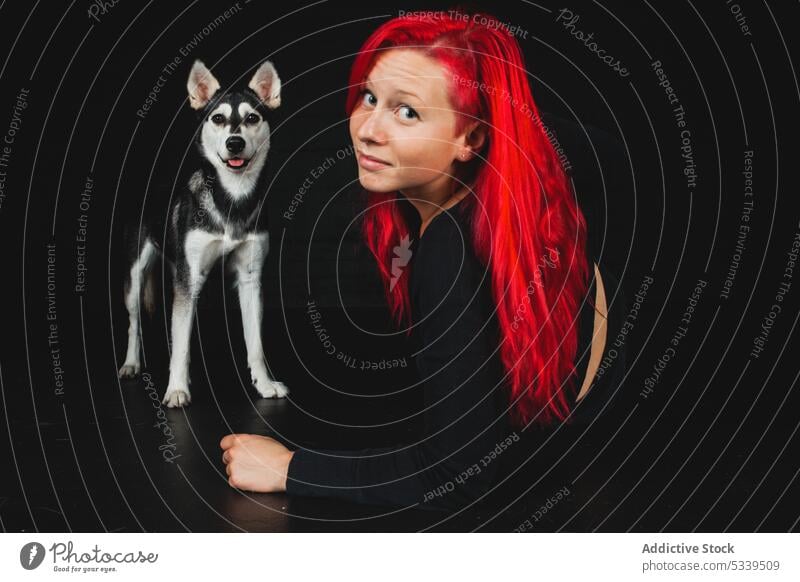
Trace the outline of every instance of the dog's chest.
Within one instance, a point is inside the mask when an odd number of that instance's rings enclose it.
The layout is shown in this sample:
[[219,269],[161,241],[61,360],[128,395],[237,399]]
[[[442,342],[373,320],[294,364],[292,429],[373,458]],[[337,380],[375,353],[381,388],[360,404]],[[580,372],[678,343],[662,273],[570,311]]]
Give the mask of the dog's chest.
[[227,233],[210,232],[194,228],[187,233],[184,246],[186,260],[193,272],[207,273],[220,258],[229,255],[234,266],[259,259],[267,254],[267,232],[255,233],[249,233],[241,237],[235,237]]
[[204,230],[219,235],[225,234],[226,243],[235,245],[235,241],[242,239],[250,233],[266,230],[261,224],[265,222],[266,217],[261,204],[256,201],[245,201],[221,209],[211,192],[206,189],[197,193],[193,204],[188,205],[184,222],[189,228]]

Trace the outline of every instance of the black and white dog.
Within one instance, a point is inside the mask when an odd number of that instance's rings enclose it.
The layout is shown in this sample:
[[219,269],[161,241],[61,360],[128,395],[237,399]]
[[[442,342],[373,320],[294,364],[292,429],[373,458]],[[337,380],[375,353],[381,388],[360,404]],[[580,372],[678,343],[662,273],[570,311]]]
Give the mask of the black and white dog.
[[192,173],[171,204],[167,217],[137,218],[135,224],[126,226],[126,240],[130,268],[126,276],[125,301],[129,315],[127,357],[119,372],[120,378],[135,377],[140,371],[140,299],[146,310],[153,311],[153,264],[158,256],[164,257],[171,266],[174,294],[171,328],[172,347],[168,386],[162,402],[169,407],[181,407],[191,402],[189,384],[190,341],[197,299],[210,270],[221,257],[235,274],[251,379],[261,397],[286,397],[288,388],[268,376],[261,341],[262,304],[261,299],[261,271],[268,249],[269,237],[266,227],[266,209],[262,209],[266,184],[263,170],[270,145],[270,128],[265,115],[280,104],[281,82],[272,63],[266,60],[257,70],[245,89],[223,92],[218,81],[200,60],[194,63],[187,84],[190,105],[197,113],[201,128],[197,133],[196,144],[200,153],[200,167]]

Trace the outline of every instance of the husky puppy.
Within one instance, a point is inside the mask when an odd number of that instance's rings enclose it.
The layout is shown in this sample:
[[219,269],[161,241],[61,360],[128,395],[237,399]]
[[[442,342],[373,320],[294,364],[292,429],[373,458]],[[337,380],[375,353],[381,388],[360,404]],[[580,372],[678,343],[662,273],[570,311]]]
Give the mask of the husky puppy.
[[140,304],[151,313],[154,306],[154,262],[162,256],[171,266],[174,295],[171,325],[171,355],[168,385],[162,403],[171,408],[185,406],[191,402],[189,370],[191,336],[197,300],[210,270],[221,258],[236,277],[249,368],[253,385],[263,398],[286,397],[288,388],[268,376],[261,340],[262,305],[261,298],[261,274],[269,243],[264,199],[267,183],[263,170],[270,145],[269,111],[280,105],[281,82],[273,64],[268,61],[262,63],[244,89],[222,92],[218,80],[199,59],[193,65],[187,83],[190,106],[196,111],[200,127],[195,140],[200,156],[199,166],[176,194],[165,217],[138,217],[125,228],[129,263],[124,294],[129,317],[127,356],[119,371],[119,378],[131,378],[140,373]]

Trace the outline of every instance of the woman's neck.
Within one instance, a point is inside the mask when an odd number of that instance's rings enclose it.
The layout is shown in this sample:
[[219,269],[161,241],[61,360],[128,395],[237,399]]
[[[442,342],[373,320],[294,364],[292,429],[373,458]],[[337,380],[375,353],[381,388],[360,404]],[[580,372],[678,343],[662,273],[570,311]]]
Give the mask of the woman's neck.
[[455,205],[469,193],[469,189],[466,185],[456,190],[456,182],[452,182],[448,189],[438,193],[429,194],[418,192],[401,191],[402,194],[408,198],[419,214],[421,219],[420,229],[419,233],[421,237],[425,229],[435,216]]

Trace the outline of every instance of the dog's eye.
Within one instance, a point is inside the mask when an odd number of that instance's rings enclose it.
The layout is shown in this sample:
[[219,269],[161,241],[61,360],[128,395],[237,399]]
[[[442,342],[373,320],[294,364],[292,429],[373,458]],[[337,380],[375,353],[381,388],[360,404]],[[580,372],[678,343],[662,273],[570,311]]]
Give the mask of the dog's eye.
[[212,122],[219,125],[224,123],[225,121],[225,116],[219,113],[212,115],[211,120]]
[[253,113],[251,113],[246,117],[245,122],[246,124],[250,124],[250,125],[258,123],[260,121],[260,117],[257,115]]

